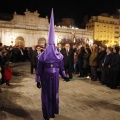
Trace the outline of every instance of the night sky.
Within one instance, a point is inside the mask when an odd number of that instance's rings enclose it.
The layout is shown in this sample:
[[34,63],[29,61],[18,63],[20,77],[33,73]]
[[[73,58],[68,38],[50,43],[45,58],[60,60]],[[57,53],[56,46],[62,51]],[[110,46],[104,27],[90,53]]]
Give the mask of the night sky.
[[36,10],[39,12],[41,17],[45,17],[47,15],[49,19],[50,15],[52,6],[54,10],[54,13],[55,21],[59,21],[62,18],[69,17],[74,18],[76,22],[80,22],[79,23],[83,21],[83,17],[87,15],[88,15],[88,17],[92,15],[99,15],[100,13],[107,12],[111,14],[115,13],[117,8],[118,10],[120,7],[120,0],[0,0],[0,13],[13,14],[15,10],[18,14],[24,14],[25,10],[27,9],[32,12]]

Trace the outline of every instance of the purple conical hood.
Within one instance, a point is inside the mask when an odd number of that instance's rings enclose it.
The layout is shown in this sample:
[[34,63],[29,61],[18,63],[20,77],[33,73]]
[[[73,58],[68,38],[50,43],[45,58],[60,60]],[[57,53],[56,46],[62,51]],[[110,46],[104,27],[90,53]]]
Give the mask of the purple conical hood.
[[55,40],[54,27],[54,18],[53,9],[52,9],[50,21],[50,26],[49,31],[48,44],[55,44]]
[[53,8],[51,14],[50,25],[49,32],[48,41],[45,51],[43,51],[41,55],[38,56],[38,59],[44,62],[49,63],[57,62],[62,60],[63,59],[63,55],[59,52],[58,52],[56,47],[55,44],[55,39],[54,24],[54,19]]

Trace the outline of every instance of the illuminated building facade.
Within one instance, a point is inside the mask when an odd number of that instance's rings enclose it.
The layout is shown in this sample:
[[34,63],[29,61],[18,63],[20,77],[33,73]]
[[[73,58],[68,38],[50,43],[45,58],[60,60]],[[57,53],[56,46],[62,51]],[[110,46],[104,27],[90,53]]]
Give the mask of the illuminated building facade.
[[92,16],[88,23],[87,22],[86,26],[88,30],[93,30],[93,39],[96,41],[101,41],[102,43],[107,45],[108,46],[118,45],[119,44],[120,30],[120,19],[118,18],[114,18],[113,16],[103,15],[105,16],[100,15],[102,16]]
[[[12,45],[12,46],[17,45],[29,47],[33,45],[39,45],[37,44],[44,46],[47,42],[49,26],[49,21],[47,17],[45,18],[39,17],[39,15],[37,11],[33,12],[26,10],[25,15],[19,15],[15,12],[13,16],[13,19],[9,21],[6,21],[0,20],[0,42],[2,42],[4,46],[5,45],[9,46]],[[77,43],[84,42],[82,41],[89,42],[91,45],[93,38],[93,31],[84,29],[80,29],[72,27],[65,27],[55,26],[55,34],[56,44],[59,43],[73,42]]]

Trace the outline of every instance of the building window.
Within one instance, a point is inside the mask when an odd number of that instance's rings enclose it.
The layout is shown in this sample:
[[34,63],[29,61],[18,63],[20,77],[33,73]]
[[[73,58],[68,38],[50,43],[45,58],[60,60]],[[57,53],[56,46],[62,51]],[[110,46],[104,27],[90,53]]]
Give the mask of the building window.
[[115,29],[119,29],[119,27],[115,27]]

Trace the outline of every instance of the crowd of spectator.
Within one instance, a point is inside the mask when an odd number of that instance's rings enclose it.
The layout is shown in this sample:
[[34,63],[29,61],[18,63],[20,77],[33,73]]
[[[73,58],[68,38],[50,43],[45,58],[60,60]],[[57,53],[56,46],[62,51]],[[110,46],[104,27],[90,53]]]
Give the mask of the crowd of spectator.
[[[1,79],[0,83],[2,84],[6,83],[8,85],[9,85],[8,82],[8,80],[5,79],[5,67],[7,63],[11,63],[12,61],[12,63],[23,62],[29,61],[31,64],[31,74],[33,74],[33,69],[37,70],[36,69],[37,65],[37,58],[38,54],[39,54],[43,51],[43,47],[42,49],[39,45],[35,45],[31,47],[15,46],[17,45],[13,46],[10,46],[2,45],[2,43],[0,43],[0,67]],[[7,83],[5,82],[7,81]]]
[[[65,71],[66,73],[69,77],[69,79],[72,79],[73,77],[73,73],[76,74],[78,74],[78,77],[91,77],[89,78],[93,81],[99,81],[102,85],[106,85],[108,87],[112,89],[116,89],[119,85],[120,87],[120,79],[119,81],[120,73],[120,51],[119,46],[108,47],[105,45],[100,45],[94,44],[91,46],[90,46],[87,44],[82,44],[78,45],[74,44],[72,46],[68,43],[64,44],[64,47],[63,45],[59,43],[57,46],[58,51],[61,52],[64,57],[63,58]],[[5,70],[5,66],[6,62],[24,62],[29,61],[30,63],[30,71],[32,75],[34,71],[34,68],[36,72],[37,62],[37,56],[43,52],[45,50],[38,45],[34,45],[30,47],[12,46],[3,46],[1,42],[0,44],[0,57],[1,77],[1,84],[5,83],[4,74]]]
[[105,45],[100,45],[94,44],[91,46],[90,46],[87,44],[75,45],[71,46],[68,43],[64,45],[66,46],[62,46],[62,44],[58,44],[58,51],[59,51],[63,54],[64,58],[64,65],[66,72],[67,73],[68,73],[70,80],[72,77],[72,72],[77,73],[80,75],[77,77],[91,77],[89,78],[93,81],[99,81],[102,85],[106,85],[108,87],[112,89],[115,89],[119,87],[120,85],[120,78],[119,80],[120,74],[120,50],[119,46],[108,47]]

